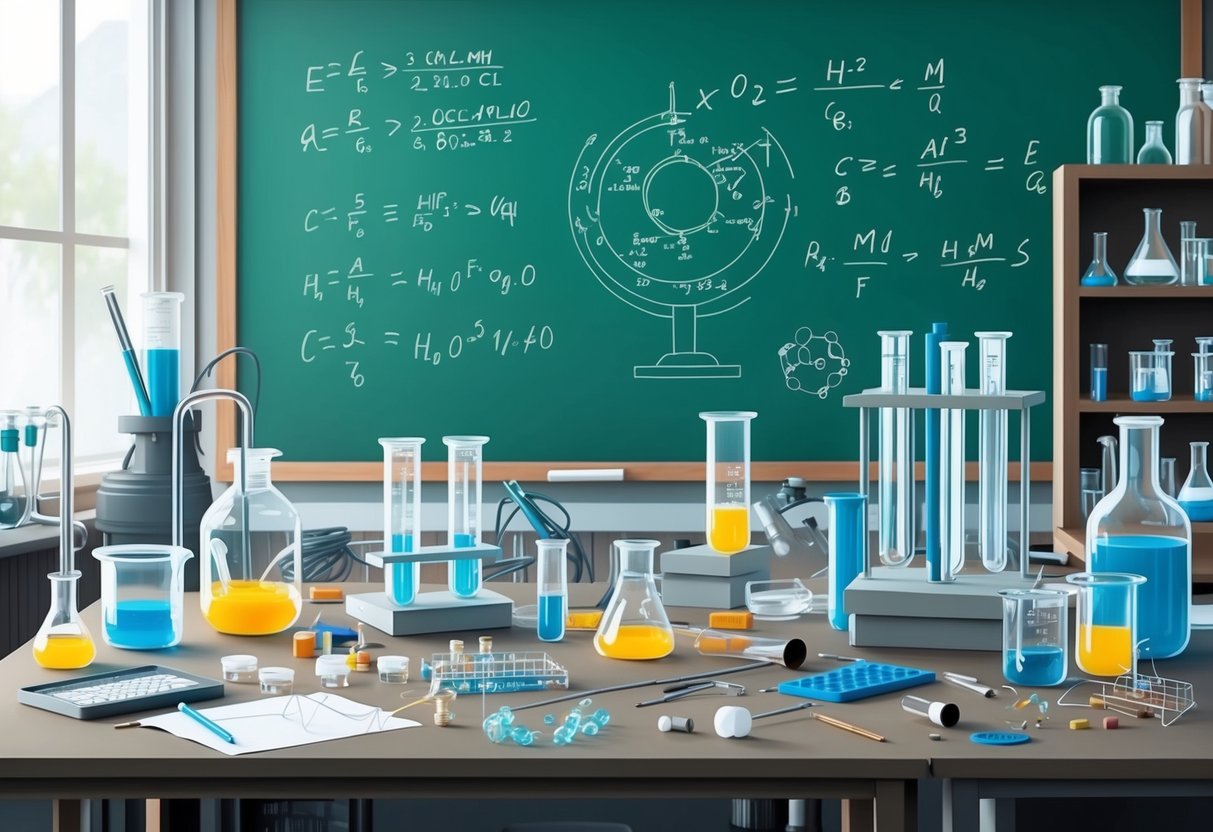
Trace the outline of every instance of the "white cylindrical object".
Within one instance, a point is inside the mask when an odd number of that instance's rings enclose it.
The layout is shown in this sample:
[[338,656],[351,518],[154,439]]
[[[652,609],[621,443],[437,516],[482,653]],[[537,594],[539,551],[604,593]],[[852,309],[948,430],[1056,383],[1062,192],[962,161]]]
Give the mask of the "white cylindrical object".
[[260,684],[260,693],[270,695],[286,695],[292,693],[295,673],[294,669],[285,667],[265,667],[258,670],[258,677]]
[[315,675],[319,677],[321,686],[327,688],[348,687],[350,670],[345,656],[339,655],[322,655],[316,658],[315,669]]
[[694,729],[694,723],[692,718],[688,717],[681,717],[675,716],[663,715],[658,718],[658,730],[664,733],[674,731],[674,732],[693,733]]
[[[940,518],[942,582],[951,582],[964,565],[965,438],[965,410],[961,408],[942,408],[940,424]],[[940,343],[941,357],[941,391],[943,395],[962,395],[965,390],[965,351],[969,345],[965,342],[946,341]]]
[[937,701],[931,701],[915,696],[904,696],[901,701],[901,706],[904,711],[926,718],[933,724],[947,728],[954,727],[960,720],[960,709],[956,704]]
[[377,658],[377,671],[381,682],[392,684],[403,684],[408,682],[409,674],[409,660],[408,656],[384,655]]
[[748,736],[752,727],[752,715],[748,709],[740,706],[723,706],[717,710],[714,719],[714,727],[717,735],[723,738],[742,738]]
[[225,656],[220,658],[223,681],[239,683],[251,683],[257,681],[258,663],[257,657],[252,655],[238,654]]

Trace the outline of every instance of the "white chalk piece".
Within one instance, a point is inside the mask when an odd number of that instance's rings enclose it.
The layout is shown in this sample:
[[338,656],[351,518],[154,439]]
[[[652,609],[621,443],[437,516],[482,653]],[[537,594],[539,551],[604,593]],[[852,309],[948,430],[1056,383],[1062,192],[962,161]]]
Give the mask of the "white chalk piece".
[[624,481],[624,468],[604,468],[602,469],[550,469],[547,473],[548,482],[609,481]]

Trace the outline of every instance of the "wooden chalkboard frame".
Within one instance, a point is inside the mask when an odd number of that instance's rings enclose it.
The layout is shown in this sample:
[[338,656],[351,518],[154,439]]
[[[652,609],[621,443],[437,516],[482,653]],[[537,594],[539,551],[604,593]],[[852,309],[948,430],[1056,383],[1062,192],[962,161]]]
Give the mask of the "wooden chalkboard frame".
[[[237,0],[219,0],[217,7],[216,46],[216,236],[217,252],[216,297],[216,345],[221,351],[237,345],[237,313],[238,69]],[[704,477],[702,462],[500,461],[485,462],[485,478],[544,481],[550,469],[623,468],[627,481],[696,481]],[[275,465],[275,479],[291,481],[377,481],[383,476],[380,462],[351,461],[347,462],[283,462]],[[850,481],[859,479],[858,461],[807,461],[753,462],[752,479],[759,481],[778,481],[792,473],[818,481]],[[1180,67],[1183,77],[1202,75],[1202,0],[1181,0]],[[216,421],[216,447],[224,450],[236,442],[236,421],[233,405],[220,401]],[[226,362],[218,369],[218,385],[231,388],[236,384],[235,362]],[[445,480],[445,462],[424,463],[422,476],[428,480]],[[1030,474],[1038,481],[1052,480],[1052,462],[1034,462]],[[215,474],[217,479],[229,481],[233,474],[224,454],[219,453]],[[1019,478],[1019,465],[1011,463],[1009,473],[1014,480]],[[976,479],[976,464],[971,464],[967,473],[970,479]]]

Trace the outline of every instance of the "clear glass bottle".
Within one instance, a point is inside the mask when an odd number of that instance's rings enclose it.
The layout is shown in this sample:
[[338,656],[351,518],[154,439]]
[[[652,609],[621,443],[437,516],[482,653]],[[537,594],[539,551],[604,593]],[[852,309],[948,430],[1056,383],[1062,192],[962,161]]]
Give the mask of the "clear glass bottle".
[[[482,495],[483,446],[490,441],[488,436],[471,435],[467,436],[444,436],[443,441],[448,447],[448,547],[453,548],[469,548],[480,544]],[[471,598],[478,594],[482,586],[481,562],[477,559],[448,560],[448,587],[450,592],[460,598]]]
[[618,566],[618,577],[594,638],[594,646],[599,654],[608,658],[638,660],[658,659],[670,654],[674,648],[674,634],[655,584],[653,569],[654,555],[659,541],[643,540],[616,540],[614,545]]
[[1191,528],[1189,519],[1176,501],[1164,493],[1159,482],[1159,432],[1164,420],[1157,416],[1121,416],[1113,420],[1120,428],[1120,477],[1114,489],[1097,504],[1086,524],[1086,549],[1090,571],[1097,573],[1129,573],[1143,576],[1147,581],[1140,587],[1137,621],[1137,640],[1144,640],[1139,654],[1144,658],[1167,658],[1183,652],[1189,640],[1189,610],[1191,603]]
[[1192,522],[1213,522],[1213,483],[1207,465],[1207,455],[1208,441],[1190,442],[1191,456],[1191,465],[1189,474],[1178,495],[1178,503]]
[[240,490],[240,449],[229,449],[228,460],[234,467],[234,482],[209,508],[200,522],[200,603],[203,616],[216,631],[236,635],[266,635],[281,632],[296,623],[302,607],[301,524],[297,511],[271,481],[271,461],[282,454],[277,449],[247,449],[246,492]]
[[1205,104],[1206,104],[1213,108],[1213,82],[1206,81],[1200,85],[1201,97]]
[[[879,413],[879,446],[878,479],[880,513],[879,534],[879,556],[884,566],[907,567],[913,559],[916,536],[915,523],[916,503],[915,496],[913,411],[906,407],[881,407]],[[881,339],[881,390],[888,393],[905,394],[909,389],[909,340],[913,333],[907,330],[876,332]]]
[[1213,109],[1201,99],[1201,86],[1203,78],[1180,78],[1178,82],[1180,94],[1180,106],[1176,115],[1176,140],[1175,163],[1182,165],[1197,165],[1213,163]]
[[1116,274],[1109,266],[1107,260],[1107,232],[1093,232],[1093,259],[1080,280],[1081,286],[1098,287],[1107,287],[1117,285],[1118,281]]
[[[426,439],[417,437],[379,438],[384,453],[384,545],[386,551],[396,553],[411,553],[421,543],[421,447]],[[419,582],[420,564],[416,562],[384,563],[385,594],[395,605],[402,606],[411,604],[415,599]]]
[[1133,160],[1134,144],[1132,115],[1118,103],[1121,86],[1101,86],[1099,90],[1101,95],[1101,104],[1089,116],[1087,128],[1087,164],[1130,164]]
[[0,529],[8,529],[15,528],[21,524],[26,515],[26,499],[25,492],[27,476],[20,456],[20,430],[18,424],[20,414],[16,411],[0,411]]
[[1165,144],[1162,133],[1163,121],[1147,121],[1145,140],[1137,156],[1137,164],[1162,164],[1167,165],[1172,164],[1173,160],[1172,156]]
[[1165,285],[1177,283],[1179,276],[1179,270],[1169,248],[1162,235],[1160,226],[1161,209],[1143,208],[1145,226],[1142,239],[1134,254],[1125,269],[1125,281],[1133,285]]

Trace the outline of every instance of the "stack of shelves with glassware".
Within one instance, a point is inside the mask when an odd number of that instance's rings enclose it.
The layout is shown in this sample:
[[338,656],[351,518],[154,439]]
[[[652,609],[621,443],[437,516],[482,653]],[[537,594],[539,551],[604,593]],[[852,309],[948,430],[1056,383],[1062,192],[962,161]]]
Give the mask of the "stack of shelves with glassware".
[[[1182,263],[1180,221],[1195,221],[1197,237],[1213,237],[1213,166],[1119,165],[1065,165],[1054,172],[1054,313],[1054,537],[1057,548],[1085,561],[1085,530],[1080,501],[1079,468],[1099,468],[1100,452],[1097,437],[1118,434],[1111,420],[1118,414],[1158,414],[1166,420],[1161,432],[1162,456],[1176,458],[1176,482],[1182,485],[1190,471],[1190,441],[1213,441],[1213,401],[1196,401],[1193,353],[1197,352],[1196,337],[1213,336],[1213,285],[1128,285],[1123,274],[1143,237],[1144,209],[1161,209],[1160,231],[1177,263]],[[1171,339],[1173,356],[1170,400],[1137,402],[1130,397],[1129,351],[1152,349],[1154,339]],[[1213,522],[1193,522],[1193,576],[1196,581],[1213,581]],[[1094,233],[1107,232],[1107,261],[1119,279],[1115,286],[1084,286],[1079,283],[1092,260]],[[1093,402],[1090,391],[1090,344],[1108,344],[1107,397]]]

